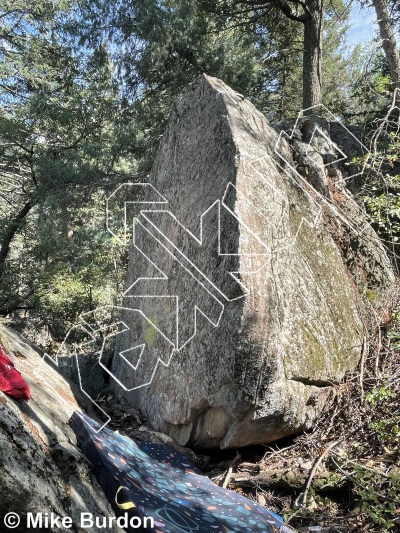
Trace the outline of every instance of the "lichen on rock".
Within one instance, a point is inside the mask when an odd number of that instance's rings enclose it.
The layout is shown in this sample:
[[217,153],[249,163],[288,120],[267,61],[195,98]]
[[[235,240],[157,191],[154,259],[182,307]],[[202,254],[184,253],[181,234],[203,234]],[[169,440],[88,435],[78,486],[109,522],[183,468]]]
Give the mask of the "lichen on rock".
[[[119,335],[113,363],[113,373],[124,381],[124,389],[117,387],[118,393],[143,411],[155,429],[169,434],[182,445],[193,445],[200,448],[235,447],[267,442],[310,428],[331,394],[332,386],[356,368],[360,358],[364,334],[360,310],[362,302],[358,288],[326,221],[325,210],[335,216],[334,204],[329,201],[328,182],[318,190],[300,176],[296,166],[294,147],[271,127],[266,119],[253,105],[217,79],[203,76],[176,103],[160,146],[149,181],[169,202],[162,210],[146,206],[147,211],[135,225],[135,242],[132,246],[124,295],[122,319],[130,328]],[[120,355],[141,342],[145,345],[149,321],[159,329],[134,370]],[[145,279],[150,260],[162,274],[156,279]],[[169,358],[160,342],[170,339],[173,350]],[[164,311],[166,297],[177,298],[169,313]],[[383,251],[379,249],[386,262],[383,268],[391,270]],[[139,324],[136,309],[142,311]]]

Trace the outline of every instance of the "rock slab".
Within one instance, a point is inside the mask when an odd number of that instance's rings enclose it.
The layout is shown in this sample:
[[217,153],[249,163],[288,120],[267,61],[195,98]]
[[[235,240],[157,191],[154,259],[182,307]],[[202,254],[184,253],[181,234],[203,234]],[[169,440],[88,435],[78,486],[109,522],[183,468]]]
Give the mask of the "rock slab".
[[[67,423],[74,410],[82,410],[85,400],[80,391],[66,381],[51,364],[47,364],[33,347],[22,337],[15,332],[0,325],[0,341],[30,387],[32,398],[29,402],[16,401],[0,392],[0,515],[1,519],[9,512],[17,513],[21,519],[20,525],[12,530],[18,533],[27,533],[27,513],[60,516],[58,517],[72,517],[73,527],[36,527],[35,531],[42,533],[66,533],[72,531],[76,533],[98,533],[98,528],[80,528],[81,513],[85,512],[100,517],[112,517],[114,514],[105,496],[92,473],[91,467],[77,449],[75,434]],[[101,530],[110,533],[124,533],[117,527],[107,527]]]

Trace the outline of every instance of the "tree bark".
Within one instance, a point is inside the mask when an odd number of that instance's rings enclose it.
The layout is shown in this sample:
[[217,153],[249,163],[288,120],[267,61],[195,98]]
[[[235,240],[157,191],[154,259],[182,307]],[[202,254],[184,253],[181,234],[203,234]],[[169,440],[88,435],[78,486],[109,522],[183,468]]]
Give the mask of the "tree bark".
[[[269,16],[269,7],[277,7],[288,19],[304,24],[303,69],[303,110],[322,104],[322,48],[323,14],[324,0],[235,0],[233,3],[234,9],[230,13],[228,7],[226,11],[222,9],[219,13],[225,16],[229,15],[233,17],[251,13],[251,8],[263,9],[263,14],[254,16],[256,21],[262,17]],[[218,11],[214,6],[215,2],[207,3],[209,11],[217,13]],[[253,24],[253,16],[249,20]]]
[[392,20],[391,20],[388,9],[387,0],[372,0],[376,15],[383,47],[394,89],[400,89],[400,56],[397,45]]
[[10,246],[13,239],[16,234],[21,227],[26,217],[34,205],[29,201],[21,208],[21,209],[15,217],[10,223],[5,232],[3,238],[1,242],[0,255],[0,269],[8,257]]
[[307,12],[304,22],[304,41],[303,64],[303,110],[322,104],[322,41],[323,19],[323,0],[305,0],[305,4]]

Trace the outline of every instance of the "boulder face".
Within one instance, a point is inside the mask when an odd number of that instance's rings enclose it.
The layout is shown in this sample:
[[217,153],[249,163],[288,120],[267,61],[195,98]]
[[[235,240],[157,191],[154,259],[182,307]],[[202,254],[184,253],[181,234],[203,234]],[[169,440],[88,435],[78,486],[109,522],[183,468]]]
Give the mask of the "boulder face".
[[[0,340],[16,367],[20,371],[30,387],[32,398],[29,402],[14,400],[0,391],[0,516],[4,517],[9,512],[18,513],[21,519],[20,525],[13,529],[16,533],[27,533],[27,513],[42,513],[48,516],[71,517],[73,522],[72,530],[78,532],[97,533],[98,527],[80,528],[80,517],[82,512],[87,512],[95,516],[111,517],[115,516],[105,496],[92,473],[91,467],[77,448],[75,434],[67,423],[71,415],[75,410],[81,411],[86,402],[83,394],[75,387],[69,384],[51,365],[46,363],[35,349],[23,338],[15,332],[0,325]],[[72,531],[70,527],[47,527],[43,526],[34,529],[39,532],[54,532],[65,533]],[[109,533],[124,533],[115,525],[101,530]]]
[[235,447],[267,442],[310,428],[330,395],[332,386],[357,367],[361,354],[364,333],[359,311],[359,294],[325,221],[325,211],[336,217],[335,205],[296,172],[292,149],[254,106],[217,79],[202,76],[175,105],[157,155],[140,215],[134,222],[134,235],[127,275],[121,320],[125,326],[119,332],[112,369],[121,386],[117,385],[118,393],[143,412],[155,429],[168,434],[181,444],[200,448]]

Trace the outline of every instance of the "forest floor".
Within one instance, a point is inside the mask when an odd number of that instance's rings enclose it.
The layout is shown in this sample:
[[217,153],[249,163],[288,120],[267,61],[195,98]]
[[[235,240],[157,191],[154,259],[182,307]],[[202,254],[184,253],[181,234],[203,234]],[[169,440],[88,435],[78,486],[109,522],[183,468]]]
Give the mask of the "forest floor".
[[396,287],[382,301],[371,306],[370,316],[364,321],[367,334],[362,357],[358,370],[333,388],[329,404],[311,432],[266,446],[256,446],[238,450],[219,451],[207,457],[176,445],[167,436],[150,431],[138,410],[107,398],[99,399],[111,416],[110,426],[131,437],[139,437],[172,445],[187,455],[210,477],[218,484],[241,493],[283,516],[288,523],[300,532],[307,531],[310,525],[322,525],[325,532],[400,532],[400,287]]

